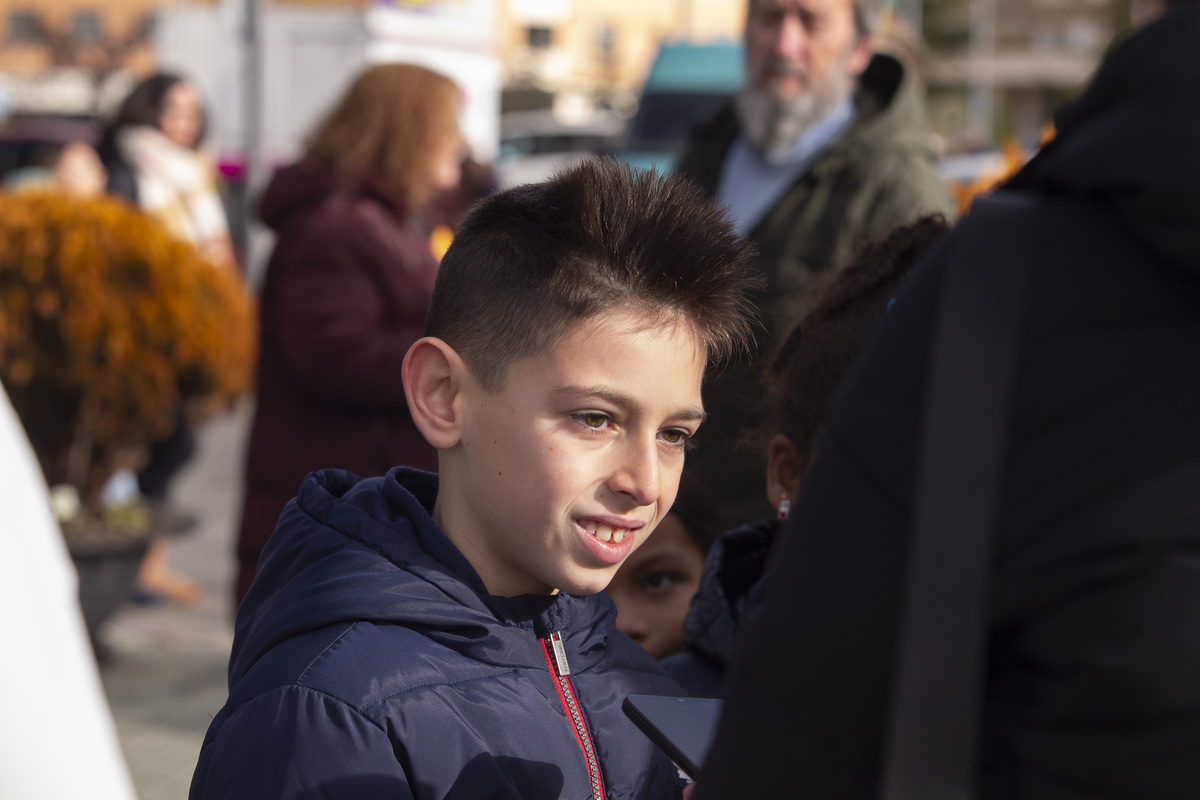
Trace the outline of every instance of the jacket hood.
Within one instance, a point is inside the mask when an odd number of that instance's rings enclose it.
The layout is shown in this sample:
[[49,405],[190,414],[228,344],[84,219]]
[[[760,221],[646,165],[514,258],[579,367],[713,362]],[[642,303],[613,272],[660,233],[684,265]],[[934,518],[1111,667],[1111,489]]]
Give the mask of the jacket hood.
[[[926,135],[927,125],[923,102],[913,80],[898,59],[884,54],[875,54],[858,80],[854,98],[856,112],[854,122],[844,136],[830,148],[830,154],[839,154],[848,159],[862,158],[863,153],[883,150],[889,153],[906,152],[924,157],[930,155]],[[826,165],[828,169],[837,168],[832,159],[824,159],[814,166]]]
[[371,197],[379,201],[399,218],[404,216],[404,206],[397,201],[376,182],[368,177],[344,171],[325,169],[309,171],[295,164],[279,169],[271,179],[259,202],[259,219],[273,230],[278,230],[294,215],[315,206],[334,193],[339,191]]
[[1007,188],[1086,196],[1110,205],[1156,253],[1177,266],[1200,274],[1200,159],[1196,155],[1200,131],[1200,3],[1184,3],[1116,46],[1079,99],[1058,117],[1058,136],[1007,184]]
[[[386,476],[364,480],[339,469],[310,474],[285,510],[261,557],[257,576],[237,614],[229,678],[232,687],[266,651],[289,639],[327,626],[362,622],[399,625],[420,631],[427,638],[482,662],[503,666],[544,664],[538,638],[559,630],[579,638],[580,661],[573,657],[572,666],[585,667],[601,657],[615,611],[611,601],[573,595],[500,597],[489,595],[477,573],[429,516],[437,495],[437,475],[399,467]],[[536,636],[510,636],[511,628],[530,629]]]

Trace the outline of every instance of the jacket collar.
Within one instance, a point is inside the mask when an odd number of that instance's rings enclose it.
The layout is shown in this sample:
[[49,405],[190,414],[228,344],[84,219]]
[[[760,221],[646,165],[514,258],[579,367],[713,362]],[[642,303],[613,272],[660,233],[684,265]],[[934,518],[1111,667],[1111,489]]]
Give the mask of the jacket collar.
[[[433,521],[430,512],[437,494],[437,475],[399,467],[386,476],[364,480],[341,470],[324,470],[309,476],[285,511],[260,560],[259,573],[238,614],[230,679],[244,673],[262,654],[283,641],[331,625],[365,622],[416,628],[427,638],[476,660],[494,665],[522,667],[542,665],[543,657],[537,640],[557,631],[563,633],[574,670],[589,667],[603,656],[607,639],[614,628],[615,610],[606,595],[582,597],[567,594],[502,598],[489,595],[475,570]],[[534,635],[514,635],[517,629]]]

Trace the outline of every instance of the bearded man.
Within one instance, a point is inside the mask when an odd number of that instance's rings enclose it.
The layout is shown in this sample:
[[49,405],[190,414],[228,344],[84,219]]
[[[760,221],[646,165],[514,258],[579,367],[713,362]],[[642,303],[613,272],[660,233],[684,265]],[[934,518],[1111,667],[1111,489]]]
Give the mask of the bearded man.
[[[821,276],[839,268],[861,244],[928,213],[952,214],[952,203],[937,173],[928,144],[923,102],[912,78],[896,58],[872,52],[877,0],[750,0],[745,31],[746,85],[731,105],[697,133],[677,170],[698,183],[731,211],[739,231],[755,243],[767,285],[757,299],[766,330],[759,338],[759,355],[768,355],[804,310],[806,293]],[[717,497],[727,524],[739,524],[771,511],[763,494],[765,459],[752,454],[743,434],[754,425],[760,396],[757,361],[731,367],[710,385],[704,401],[709,414],[692,463]]]

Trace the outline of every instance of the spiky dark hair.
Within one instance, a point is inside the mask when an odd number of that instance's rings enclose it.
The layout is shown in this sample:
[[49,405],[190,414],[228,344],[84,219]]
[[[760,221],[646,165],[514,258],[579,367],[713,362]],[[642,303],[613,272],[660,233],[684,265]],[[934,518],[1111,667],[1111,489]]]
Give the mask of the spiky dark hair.
[[442,339],[458,352],[475,378],[488,390],[501,388],[509,364],[544,350],[576,323],[617,308],[632,308],[647,315],[648,322],[682,317],[692,325],[706,349],[710,364],[718,364],[751,347],[753,308],[746,294],[760,284],[752,267],[752,248],[735,233],[726,214],[688,180],[635,170],[612,159],[596,159],[558,173],[546,182],[515,187],[485,199],[466,216],[440,266],[426,322],[426,334]]

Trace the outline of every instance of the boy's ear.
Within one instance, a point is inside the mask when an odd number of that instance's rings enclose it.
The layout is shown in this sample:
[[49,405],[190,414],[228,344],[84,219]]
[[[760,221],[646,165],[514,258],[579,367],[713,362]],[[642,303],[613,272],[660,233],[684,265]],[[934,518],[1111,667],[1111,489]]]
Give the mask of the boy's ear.
[[458,354],[441,339],[425,337],[412,344],[402,363],[402,378],[409,410],[414,423],[428,442],[437,449],[446,450],[456,445],[460,438],[461,409],[460,397],[466,368]]
[[777,434],[768,445],[767,484],[767,497],[772,506],[778,510],[782,499],[787,498],[791,500],[796,496],[804,473],[804,460],[790,438],[782,434]]

